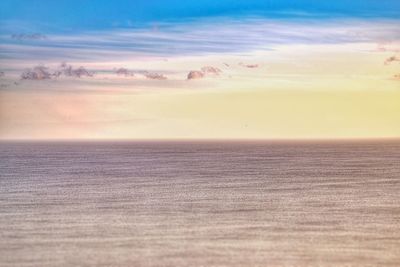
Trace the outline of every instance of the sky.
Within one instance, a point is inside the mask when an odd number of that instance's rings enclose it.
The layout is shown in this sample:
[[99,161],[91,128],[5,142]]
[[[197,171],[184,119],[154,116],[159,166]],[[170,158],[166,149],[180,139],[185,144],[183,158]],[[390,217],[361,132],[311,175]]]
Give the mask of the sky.
[[374,0],[352,1],[283,0],[279,1],[254,0],[140,1],[92,1],[2,0],[0,4],[0,140],[31,139],[37,140],[76,139],[102,140],[108,139],[311,139],[400,138],[400,0],[378,1]]

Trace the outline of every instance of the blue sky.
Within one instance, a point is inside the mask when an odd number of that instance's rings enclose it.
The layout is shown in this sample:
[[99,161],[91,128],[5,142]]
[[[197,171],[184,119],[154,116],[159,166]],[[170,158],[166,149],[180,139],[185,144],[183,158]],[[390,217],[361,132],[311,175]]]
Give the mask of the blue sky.
[[345,0],[330,1],[312,0],[248,0],[244,1],[232,0],[200,0],[193,1],[171,0],[133,1],[125,0],[115,1],[99,0],[95,1],[69,0],[52,1],[48,0],[2,0],[0,4],[0,20],[2,31],[25,30],[48,32],[61,31],[80,31],[105,29],[117,27],[140,27],[145,24],[169,21],[178,21],[188,19],[208,18],[218,16],[237,18],[249,16],[256,16],[279,19],[317,17],[323,19],[330,19],[339,17],[372,18],[396,18],[400,16],[400,1],[394,0],[379,1],[375,0],[355,0],[351,1]]
[[[47,60],[68,61],[74,60],[93,61],[104,59],[104,55],[110,60],[141,54],[146,56],[199,55],[222,53],[246,53],[257,50],[273,50],[277,44],[328,44],[351,43],[392,43],[400,38],[399,26],[400,0],[352,0],[323,1],[319,0],[248,0],[244,1],[232,0],[198,0],[194,1],[170,0],[135,1],[123,0],[116,1],[100,0],[93,1],[85,0],[2,0],[0,4],[0,59],[32,60],[44,64]],[[28,38],[33,34],[43,34],[44,38]],[[12,38],[16,35],[23,38]]]

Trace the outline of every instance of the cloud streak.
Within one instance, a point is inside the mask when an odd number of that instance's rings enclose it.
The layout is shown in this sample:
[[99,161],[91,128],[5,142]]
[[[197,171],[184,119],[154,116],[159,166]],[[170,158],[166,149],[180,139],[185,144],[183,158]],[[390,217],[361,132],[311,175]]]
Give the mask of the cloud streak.
[[238,64],[243,67],[250,68],[257,68],[260,66],[257,64],[245,64],[241,62]]
[[304,44],[327,44],[400,42],[400,31],[397,21],[384,20],[380,21],[355,20],[329,21],[321,22],[316,20],[296,21],[278,21],[254,18],[240,21],[229,19],[190,21],[183,23],[164,23],[159,25],[157,31],[147,28],[124,29],[108,31],[85,32],[61,35],[50,35],[44,40],[37,42],[28,38],[22,43],[2,35],[0,58],[7,58],[22,59],[23,56],[34,59],[81,59],[90,60],[123,58],[127,56],[180,56],[203,55],[223,53],[241,53],[258,50],[272,50],[279,45]]
[[[89,83],[99,82],[98,87],[105,87],[111,84],[117,86],[121,83],[131,83],[133,89],[151,86],[174,87],[176,82],[220,76],[224,69],[223,78],[232,78],[244,81],[265,78],[264,68],[259,66],[268,66],[273,62],[282,62],[286,66],[292,64],[291,45],[301,50],[305,48],[309,51],[323,53],[326,49],[351,52],[349,48],[374,54],[382,53],[382,57],[386,57],[387,49],[368,50],[368,46],[375,47],[377,43],[390,44],[391,49],[400,43],[400,32],[397,21],[383,20],[376,21],[360,20],[323,21],[313,20],[286,20],[282,21],[252,18],[243,20],[224,19],[189,21],[185,23],[160,23],[155,31],[150,28],[121,29],[110,31],[75,32],[67,34],[49,35],[39,41],[26,38],[22,42],[7,35],[0,35],[0,59],[3,65],[2,69],[7,70],[7,77],[13,77],[11,73],[18,73],[23,80],[44,80],[92,77],[96,72],[96,78]],[[394,56],[386,59],[386,65],[399,59]],[[74,66],[66,64],[54,68],[61,61],[72,62]],[[90,79],[84,79],[81,84],[88,83]],[[268,54],[268,59],[258,57]],[[40,63],[35,68],[26,68]],[[122,79],[126,77],[135,77],[135,79]],[[287,53],[283,58],[281,52]],[[314,56],[310,54],[306,59]],[[304,64],[297,60],[298,64]],[[83,84],[80,88],[86,88]]]
[[47,38],[45,35],[38,33],[35,33],[31,34],[12,34],[11,37],[13,39],[21,41],[22,40],[43,40]]

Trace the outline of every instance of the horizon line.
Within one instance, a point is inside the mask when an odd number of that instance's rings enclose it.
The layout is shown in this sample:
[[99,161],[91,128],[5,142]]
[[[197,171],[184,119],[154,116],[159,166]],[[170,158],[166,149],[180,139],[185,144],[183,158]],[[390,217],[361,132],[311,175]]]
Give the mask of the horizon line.
[[369,142],[400,141],[400,136],[398,137],[365,137],[323,138],[113,138],[58,138],[32,138],[0,139],[0,143],[15,142],[46,143],[44,142],[72,142],[70,143],[79,142],[97,143],[102,142],[106,143],[109,142],[116,142],[149,143],[153,142],[155,143],[172,142],[170,143],[182,142],[186,143],[191,142],[247,142],[316,142],[361,142],[365,141]]

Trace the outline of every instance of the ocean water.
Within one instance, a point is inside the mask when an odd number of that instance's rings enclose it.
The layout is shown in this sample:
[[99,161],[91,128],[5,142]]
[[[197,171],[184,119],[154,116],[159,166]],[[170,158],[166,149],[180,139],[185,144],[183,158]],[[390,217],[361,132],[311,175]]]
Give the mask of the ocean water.
[[400,266],[400,141],[351,142],[192,142],[118,142],[94,143],[75,142],[0,143],[0,266],[231,266]]

